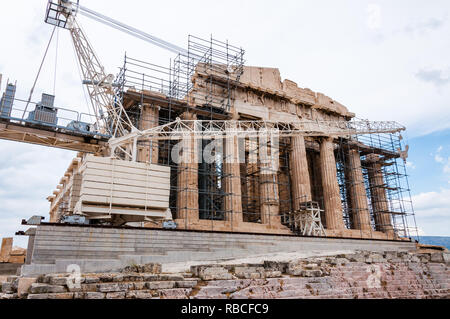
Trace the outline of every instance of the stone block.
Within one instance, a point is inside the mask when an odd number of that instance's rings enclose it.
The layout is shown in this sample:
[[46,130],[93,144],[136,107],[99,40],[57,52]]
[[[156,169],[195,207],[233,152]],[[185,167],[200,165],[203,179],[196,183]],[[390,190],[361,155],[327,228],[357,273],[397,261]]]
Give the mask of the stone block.
[[148,273],[159,274],[162,272],[162,268],[161,264],[157,263],[146,263],[148,264],[140,265],[131,265],[124,268],[121,272],[128,273]]
[[97,285],[98,291],[99,292],[105,293],[112,292],[118,292],[126,290],[128,290],[124,287],[119,285],[121,284],[118,283],[103,283]]
[[265,268],[261,267],[247,267],[243,266],[245,267],[234,267],[234,273],[237,278],[244,279],[260,279],[264,277]]
[[161,274],[163,275],[158,275],[158,281],[180,281],[184,280],[184,277],[182,275],[172,274]]
[[97,292],[86,292],[85,295],[85,299],[105,299],[106,294],[105,293]]
[[322,276],[322,271],[320,270],[303,270],[300,272],[300,276],[305,277],[318,277]]
[[100,278],[97,276],[86,276],[84,280],[84,281],[86,284],[90,284],[99,283],[100,282]]
[[157,282],[159,281],[155,281],[153,282],[147,282],[146,285],[147,289],[153,290],[164,289],[170,289],[175,287],[175,282],[173,281],[163,281]]
[[159,292],[143,291],[130,291],[126,293],[126,299],[152,299],[158,297],[159,297]]
[[5,263],[8,262],[13,246],[13,238],[3,238],[2,240],[2,244],[0,250],[0,263],[5,262]]
[[[448,253],[438,252],[439,253],[435,253],[431,254],[431,256],[430,261],[433,262],[438,263],[442,263],[446,262],[446,258],[448,263]],[[445,254],[445,258],[444,256]]]
[[125,299],[126,295],[126,292],[111,292],[106,294],[106,299]]
[[133,285],[134,286],[133,289],[136,290],[144,290],[146,287],[146,283],[142,281],[142,282],[140,281],[138,282],[134,282]]
[[372,263],[381,263],[386,262],[386,260],[383,256],[383,255],[377,253],[373,253],[369,255],[369,259],[370,258]]
[[102,283],[110,283],[114,282],[115,275],[113,274],[101,274],[99,277],[99,281]]
[[0,294],[0,300],[6,300],[17,299],[17,295],[15,294]]
[[193,288],[197,285],[197,281],[193,280],[187,280],[185,281],[176,281],[175,283],[175,287],[178,288]]
[[264,277],[267,278],[278,278],[282,276],[282,272],[280,271],[265,271],[264,273]]
[[49,294],[31,294],[29,295],[28,295],[27,299],[36,299],[38,300],[49,299]]
[[54,276],[50,276],[49,280],[49,284],[52,285],[62,286],[67,285],[67,281],[68,277]]
[[[90,283],[92,284],[82,284],[81,287],[81,292],[97,292],[98,286],[98,284],[94,283]],[[74,292],[80,292],[77,288]],[[73,290],[71,289],[70,289],[71,291]]]
[[2,293],[6,294],[10,294],[14,293],[13,284],[12,282],[6,282],[2,284]]
[[160,276],[158,275],[143,275],[143,281],[147,282],[150,281],[158,281],[160,280]]
[[267,269],[278,271],[280,271],[283,275],[283,273],[287,273],[287,271],[289,264],[288,262],[269,261],[264,261],[264,268]]
[[192,290],[193,289],[168,289],[160,292],[160,297],[164,299],[164,298],[171,299],[187,299]]
[[7,278],[7,282],[12,283],[18,279],[20,277],[16,276],[8,276]]
[[329,263],[333,265],[339,265],[337,266],[344,265],[345,265],[349,263],[349,260],[345,258],[336,258],[334,259]]
[[73,299],[74,299],[74,293],[51,293],[53,294],[48,294],[48,299],[68,300]]
[[215,266],[206,265],[208,266],[192,266],[191,269],[192,273],[196,276],[206,281],[215,280],[230,280],[234,278],[228,271],[225,267],[218,266],[214,265]]
[[30,289],[32,284],[37,282],[37,278],[28,278],[24,277],[18,279],[18,285],[17,292],[19,297],[21,297],[29,294],[29,289]]
[[363,255],[359,254],[347,254],[349,255],[344,255],[347,257],[344,257],[350,261],[350,262],[354,262],[363,263],[365,262],[365,257]]
[[37,283],[32,283],[29,291],[31,295],[32,294],[43,294],[56,293],[60,293],[67,292],[65,288],[66,287],[47,284]]

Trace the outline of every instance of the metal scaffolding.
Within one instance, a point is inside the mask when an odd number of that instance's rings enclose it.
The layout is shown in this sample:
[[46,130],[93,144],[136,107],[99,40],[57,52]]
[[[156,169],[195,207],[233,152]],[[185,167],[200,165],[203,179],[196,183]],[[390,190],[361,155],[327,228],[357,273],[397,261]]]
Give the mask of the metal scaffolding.
[[[361,169],[362,173],[365,192],[360,199],[366,201],[370,212],[371,231],[384,231],[392,229],[396,237],[418,237],[418,232],[408,179],[406,172],[406,161],[407,153],[401,150],[408,149],[402,142],[402,134],[398,133],[387,133],[356,135],[349,139],[340,139],[336,152],[337,168],[345,226],[349,229],[354,229],[357,217],[360,213],[360,208],[352,206],[351,196],[362,196],[355,192],[355,182],[348,178],[352,170]],[[361,157],[361,168],[355,167],[349,162],[348,153],[350,149],[356,150]]]

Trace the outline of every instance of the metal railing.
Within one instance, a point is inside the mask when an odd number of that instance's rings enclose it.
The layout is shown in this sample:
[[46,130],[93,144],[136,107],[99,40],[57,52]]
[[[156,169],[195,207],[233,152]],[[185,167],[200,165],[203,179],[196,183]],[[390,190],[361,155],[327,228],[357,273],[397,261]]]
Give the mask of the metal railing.
[[7,113],[0,110],[0,119],[7,120],[12,123],[16,124],[32,126],[34,125],[45,129],[77,134],[102,138],[109,138],[112,136],[99,131],[96,123],[96,119],[93,115],[59,107],[52,107],[52,108],[43,106],[39,103],[30,102],[27,110],[26,107],[28,101],[16,98],[15,98],[11,107],[8,107]]

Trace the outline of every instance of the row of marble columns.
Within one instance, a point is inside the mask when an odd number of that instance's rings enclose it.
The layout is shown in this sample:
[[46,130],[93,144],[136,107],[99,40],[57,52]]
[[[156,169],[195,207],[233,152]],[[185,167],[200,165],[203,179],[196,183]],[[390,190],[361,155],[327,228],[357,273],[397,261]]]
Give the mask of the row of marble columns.
[[[345,230],[339,184],[337,178],[336,160],[334,153],[333,138],[318,138],[320,145],[320,155],[314,158],[320,162],[313,166],[319,167],[324,201],[325,218],[326,228],[330,230]],[[177,198],[178,218],[194,222],[199,219],[198,188],[198,167],[194,139],[183,140],[183,151],[181,163],[179,164],[177,180],[178,186]],[[238,141],[237,135],[224,139],[224,190],[226,194],[224,201],[225,219],[237,225],[243,221],[242,195],[241,186]],[[348,149],[346,161],[348,165],[346,173],[350,206],[353,213],[352,220],[353,228],[365,231],[371,231],[371,220],[361,164],[360,153],[356,150]],[[303,136],[291,137],[290,168],[292,193],[294,210],[298,210],[303,202],[312,201],[311,183],[305,141]],[[377,230],[388,233],[392,232],[392,221],[388,209],[382,166],[378,155],[372,155],[367,157],[368,168],[373,208]],[[258,160],[260,170],[259,183],[259,191],[261,218],[263,224],[280,224],[278,178],[276,171],[271,170],[271,162]],[[147,129],[158,125],[159,108],[145,103],[142,108],[140,129]],[[142,139],[140,146],[138,156],[139,161],[158,162],[158,145]],[[185,120],[196,120],[196,115],[185,111],[180,117]],[[263,146],[262,152],[274,157],[274,151],[268,146]]]
[[[326,228],[330,230],[341,230],[345,229],[340,191],[337,176],[336,161],[334,153],[333,138],[319,138],[320,150],[319,163],[314,164],[320,168],[322,187],[324,196],[323,201],[325,213]],[[346,163],[347,161],[346,175],[353,228],[362,231],[372,231],[370,213],[359,151],[352,149],[348,149]],[[373,154],[367,157],[369,177],[376,230],[391,234],[393,230],[391,217],[388,212],[389,208],[384,183],[382,164],[378,155]],[[307,201],[311,199],[310,179],[304,138],[302,136],[292,137],[291,162],[291,175],[292,191],[294,199],[294,209],[298,209],[301,202]]]

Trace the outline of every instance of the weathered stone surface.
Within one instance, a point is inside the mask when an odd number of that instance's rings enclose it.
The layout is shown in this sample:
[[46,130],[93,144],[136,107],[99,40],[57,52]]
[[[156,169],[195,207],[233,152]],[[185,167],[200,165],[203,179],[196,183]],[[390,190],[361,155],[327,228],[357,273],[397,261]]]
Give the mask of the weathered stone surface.
[[149,264],[141,265],[132,265],[125,267],[122,271],[122,272],[127,273],[147,273],[160,274],[162,270],[162,268],[161,264],[155,263],[147,263]]
[[125,291],[121,292],[111,292],[106,294],[106,299],[125,299],[126,293]]
[[212,266],[208,265],[206,266],[192,266],[191,269],[194,275],[206,281],[211,280],[228,280],[233,279],[233,277],[225,267],[218,266],[214,265]]
[[97,292],[86,292],[85,295],[85,299],[105,299],[106,294],[105,293]]
[[146,288],[146,282],[140,281],[136,282],[133,283],[134,287],[134,290],[142,290]]
[[435,262],[440,263],[445,262],[444,257],[444,253],[440,252],[439,253],[435,253],[431,254],[430,262],[431,260],[431,262]]
[[243,266],[245,267],[235,267],[234,269],[234,273],[237,278],[244,279],[258,279],[263,278],[265,277],[264,273],[265,273],[264,267],[247,267]]
[[300,273],[301,276],[304,277],[318,277],[322,276],[322,271],[320,270],[302,270]]
[[18,287],[17,292],[19,297],[21,297],[27,295],[32,284],[37,282],[37,278],[29,278],[23,277],[25,278],[19,278],[18,281]]
[[6,294],[10,294],[14,293],[13,287],[13,283],[9,282],[4,282],[6,283],[2,283],[2,293]]
[[98,284],[97,287],[99,292],[106,292],[104,293],[111,292],[115,292],[126,291],[127,289],[128,288],[118,283],[104,283],[102,284]]
[[57,293],[61,293],[66,292],[66,291],[65,287],[61,286],[50,285],[50,284],[33,283],[31,286],[30,290],[30,294],[42,294]]
[[192,290],[193,289],[186,289],[180,288],[182,289],[170,289],[162,290],[160,294],[160,298],[165,299],[163,298],[178,299],[187,299],[190,294]]
[[84,280],[86,284],[88,284],[99,283],[100,281],[99,277],[95,276],[86,276]]
[[63,277],[51,276],[49,280],[49,284],[52,285],[54,285],[63,286],[67,284],[68,277]]
[[173,281],[162,281],[158,282],[148,282],[146,283],[146,287],[151,290],[166,289],[170,289],[175,287],[175,282]]
[[178,288],[193,288],[197,285],[197,281],[193,280],[188,280],[186,281],[176,281],[175,283],[175,287]]
[[269,270],[270,271],[265,271],[264,274],[265,278],[278,278],[282,276],[282,272],[281,271],[277,271]]
[[45,299],[49,299],[49,294],[32,294],[28,295],[27,299],[38,299],[40,300]]
[[[82,283],[79,289],[67,292],[65,286],[50,283],[61,283],[65,275],[40,276],[35,283],[33,278],[10,278],[3,288],[9,292],[0,294],[0,299],[15,299],[20,297],[14,290],[26,290],[25,283],[30,286],[28,299],[143,299],[164,298],[177,299],[192,298],[196,299],[211,298],[219,299],[290,298],[314,298],[318,299],[329,298],[450,298],[450,271],[446,261],[448,256],[443,254],[438,255],[386,252],[382,254],[370,252],[357,252],[359,253],[298,260],[283,264],[269,261],[263,264],[215,265],[193,266],[191,275],[181,274],[147,274],[131,273],[86,275],[82,278],[93,278],[94,283]],[[273,269],[286,269],[284,277],[282,272]],[[23,292],[22,298],[26,296],[28,292]],[[436,261],[428,263],[430,258]],[[211,278],[207,282],[202,278]]]
[[114,274],[104,274],[99,276],[99,281],[102,283],[109,283],[113,282],[115,277]]
[[74,293],[55,293],[53,294],[48,294],[48,299],[54,299],[65,300],[74,299]]
[[276,270],[274,271],[279,271],[282,273],[286,273],[289,263],[287,262],[269,261],[264,261],[264,265],[263,265],[265,269]]
[[158,275],[158,280],[161,281],[180,281],[184,280],[184,277],[182,275],[174,274],[160,274],[162,275]]
[[126,299],[148,299],[159,298],[159,292],[158,292],[146,290],[144,291],[130,291],[126,293]]

